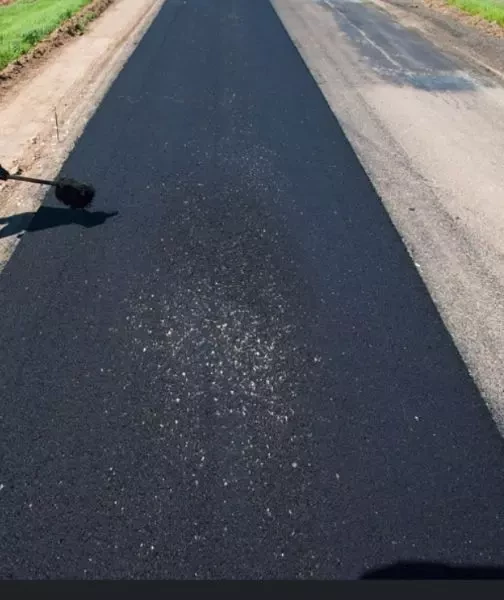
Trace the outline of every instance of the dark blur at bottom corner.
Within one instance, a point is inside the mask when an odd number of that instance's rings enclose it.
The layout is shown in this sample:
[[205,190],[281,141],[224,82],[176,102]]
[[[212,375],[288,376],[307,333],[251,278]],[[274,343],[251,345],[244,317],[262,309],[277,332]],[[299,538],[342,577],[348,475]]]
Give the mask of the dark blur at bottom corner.
[[504,580],[504,567],[499,567],[474,566],[470,565],[455,566],[441,563],[427,562],[399,562],[364,572],[359,579],[364,580],[478,580]]

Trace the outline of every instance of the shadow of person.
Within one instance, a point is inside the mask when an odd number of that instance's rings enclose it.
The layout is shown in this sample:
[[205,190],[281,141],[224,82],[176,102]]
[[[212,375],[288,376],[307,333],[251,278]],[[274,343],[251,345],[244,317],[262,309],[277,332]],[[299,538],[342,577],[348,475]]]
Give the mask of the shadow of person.
[[414,580],[453,579],[464,579],[468,580],[479,579],[504,579],[504,569],[500,567],[491,567],[467,565],[460,566],[456,566],[440,563],[418,562],[400,562],[394,564],[368,571],[363,574],[360,579]]
[[104,224],[106,220],[117,215],[118,211],[111,212],[79,210],[73,210],[65,208],[43,206],[36,212],[29,212],[12,215],[8,217],[0,217],[0,226],[5,225],[0,231],[0,238],[4,238],[25,232],[35,232],[66,225],[78,225],[87,228],[91,228]]

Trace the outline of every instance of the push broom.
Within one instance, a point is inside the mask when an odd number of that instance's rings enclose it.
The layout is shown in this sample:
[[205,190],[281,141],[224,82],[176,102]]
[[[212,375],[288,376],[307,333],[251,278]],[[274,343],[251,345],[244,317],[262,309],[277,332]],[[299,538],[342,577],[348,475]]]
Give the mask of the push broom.
[[15,180],[25,182],[51,186],[55,188],[55,194],[57,199],[64,204],[72,209],[84,209],[90,205],[95,195],[95,190],[91,185],[85,184],[69,178],[61,178],[55,181],[28,177],[17,175],[12,175],[0,165],[0,180]]

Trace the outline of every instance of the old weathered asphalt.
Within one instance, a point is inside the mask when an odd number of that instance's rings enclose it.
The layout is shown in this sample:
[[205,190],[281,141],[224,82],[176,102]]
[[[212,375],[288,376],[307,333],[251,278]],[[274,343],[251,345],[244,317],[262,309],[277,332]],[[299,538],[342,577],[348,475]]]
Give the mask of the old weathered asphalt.
[[169,0],[110,91],[63,170],[97,186],[96,216],[71,218],[49,197],[0,278],[1,327],[0,492],[0,576],[4,578],[90,577],[263,578],[358,577],[368,569],[408,558],[485,565],[504,565],[504,454],[501,439],[396,231],[320,91],[267,0]]

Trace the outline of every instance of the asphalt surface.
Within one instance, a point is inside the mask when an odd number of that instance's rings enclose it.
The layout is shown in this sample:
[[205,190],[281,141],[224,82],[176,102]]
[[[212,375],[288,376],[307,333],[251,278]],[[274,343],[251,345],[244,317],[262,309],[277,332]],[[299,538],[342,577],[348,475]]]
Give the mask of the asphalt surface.
[[384,81],[400,87],[412,87],[419,90],[433,92],[468,92],[476,89],[475,81],[465,73],[455,59],[445,55],[433,44],[421,36],[417,31],[401,26],[386,13],[375,5],[345,0],[328,0],[324,5],[337,21],[340,29],[356,49],[361,57],[365,59],[367,66]]
[[267,0],[169,0],[106,97],[62,171],[91,182],[99,189],[94,214],[86,218],[59,208],[50,195],[0,278],[1,327],[0,494],[0,577],[5,578],[87,577],[92,578],[354,578],[373,568],[407,559],[491,566],[504,564],[504,455],[502,441],[394,227],[325,100]]

